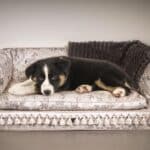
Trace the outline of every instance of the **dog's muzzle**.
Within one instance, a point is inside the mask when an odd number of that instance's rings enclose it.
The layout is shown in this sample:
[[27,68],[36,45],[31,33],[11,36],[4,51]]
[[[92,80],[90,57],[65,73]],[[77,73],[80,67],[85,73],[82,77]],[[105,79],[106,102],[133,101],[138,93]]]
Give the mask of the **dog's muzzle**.
[[48,96],[54,94],[54,86],[48,83],[46,83],[44,82],[41,86],[41,93],[44,95]]
[[44,95],[49,96],[47,95],[51,95],[51,91],[49,90],[45,90],[43,91]]

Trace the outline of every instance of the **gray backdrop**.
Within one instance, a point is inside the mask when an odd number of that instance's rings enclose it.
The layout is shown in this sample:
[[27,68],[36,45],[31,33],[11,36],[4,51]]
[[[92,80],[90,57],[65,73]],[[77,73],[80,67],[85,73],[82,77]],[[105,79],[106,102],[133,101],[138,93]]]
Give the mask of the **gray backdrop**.
[[138,39],[150,44],[150,0],[0,0],[0,44],[14,42],[22,42],[27,41],[31,42],[56,41],[64,41],[73,40],[77,41],[92,40],[129,40]]

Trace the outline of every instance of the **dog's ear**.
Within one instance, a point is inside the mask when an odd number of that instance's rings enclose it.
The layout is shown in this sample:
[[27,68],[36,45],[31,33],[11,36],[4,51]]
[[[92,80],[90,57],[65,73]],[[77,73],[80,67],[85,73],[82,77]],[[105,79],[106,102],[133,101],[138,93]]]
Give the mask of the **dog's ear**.
[[59,59],[55,64],[56,67],[61,71],[63,71],[61,72],[66,74],[64,75],[68,75],[71,64],[71,61],[66,57],[59,57]]
[[36,68],[36,64],[34,64],[36,63],[32,64],[26,68],[25,73],[27,77],[28,78],[33,77],[33,76],[35,73]]

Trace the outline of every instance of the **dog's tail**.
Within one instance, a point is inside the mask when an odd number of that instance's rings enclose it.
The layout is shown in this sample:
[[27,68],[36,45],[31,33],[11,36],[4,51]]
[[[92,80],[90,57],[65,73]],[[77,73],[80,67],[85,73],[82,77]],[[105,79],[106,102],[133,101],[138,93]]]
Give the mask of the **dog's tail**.
[[141,94],[139,89],[137,85],[136,85],[134,81],[129,78],[128,78],[124,85],[123,86],[126,91],[127,94],[125,95],[129,95],[132,91],[135,91]]

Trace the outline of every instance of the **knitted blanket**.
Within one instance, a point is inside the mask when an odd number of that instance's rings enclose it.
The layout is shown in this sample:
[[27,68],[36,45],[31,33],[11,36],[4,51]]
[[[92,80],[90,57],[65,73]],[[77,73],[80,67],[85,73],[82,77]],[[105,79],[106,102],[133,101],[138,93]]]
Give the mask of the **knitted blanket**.
[[115,63],[125,70],[135,83],[135,88],[137,88],[137,90],[139,86],[138,85],[139,80],[144,71],[145,67],[150,63],[150,46],[148,46],[145,44],[139,41],[135,41],[117,42],[98,42],[92,41],[94,42],[69,42],[68,48],[68,52],[69,56],[78,57],[100,59],[104,59],[112,62]]

